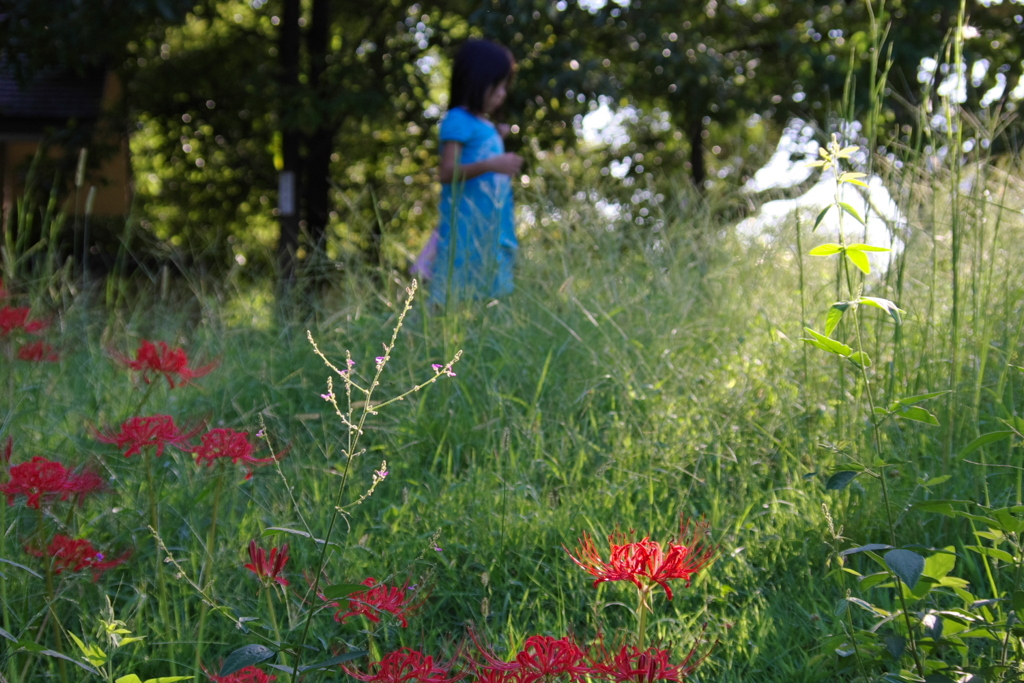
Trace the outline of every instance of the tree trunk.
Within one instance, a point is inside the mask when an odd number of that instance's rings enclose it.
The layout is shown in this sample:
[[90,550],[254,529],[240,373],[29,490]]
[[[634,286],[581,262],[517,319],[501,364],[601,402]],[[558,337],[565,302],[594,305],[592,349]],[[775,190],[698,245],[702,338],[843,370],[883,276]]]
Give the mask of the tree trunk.
[[279,120],[281,125],[283,168],[279,176],[279,194],[278,201],[280,228],[278,247],[278,258],[283,282],[289,283],[294,279],[299,241],[301,170],[300,146],[301,136],[294,123],[293,107],[299,84],[300,30],[301,0],[284,0],[279,39],[279,54],[281,67],[280,84]]
[[688,124],[688,134],[690,145],[690,157],[691,171],[693,182],[698,191],[703,194],[706,175],[706,169],[704,157],[703,138],[703,114],[699,111],[690,113]]
[[322,249],[324,245],[324,237],[329,218],[330,197],[329,168],[334,135],[334,125],[324,103],[329,101],[327,86],[323,79],[328,48],[331,0],[313,0],[311,24],[306,37],[306,41],[310,62],[310,85],[314,93],[315,100],[320,106],[317,128],[307,139],[307,151],[305,185],[305,202],[307,225],[313,248]]

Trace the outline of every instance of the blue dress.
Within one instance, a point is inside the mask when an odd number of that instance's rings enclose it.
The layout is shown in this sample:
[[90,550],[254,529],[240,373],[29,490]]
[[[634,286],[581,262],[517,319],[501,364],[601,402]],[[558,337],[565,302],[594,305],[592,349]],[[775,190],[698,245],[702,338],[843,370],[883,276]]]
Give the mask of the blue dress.
[[[505,296],[513,291],[513,266],[518,246],[514,228],[514,210],[511,178],[507,175],[491,172],[472,178],[442,185],[437,250],[432,269],[430,301],[444,304],[450,295],[455,300]],[[442,143],[457,142],[462,144],[461,164],[466,165],[504,153],[504,144],[493,123],[472,114],[462,107],[450,109],[441,124],[440,137]]]

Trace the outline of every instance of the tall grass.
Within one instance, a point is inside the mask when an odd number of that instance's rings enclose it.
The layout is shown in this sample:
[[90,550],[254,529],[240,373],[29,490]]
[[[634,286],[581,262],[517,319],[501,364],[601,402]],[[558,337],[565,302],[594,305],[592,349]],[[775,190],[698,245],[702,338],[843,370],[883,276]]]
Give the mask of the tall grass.
[[[652,639],[682,648],[708,622],[707,638],[722,642],[695,678],[710,681],[813,681],[829,679],[832,654],[815,649],[830,627],[836,588],[825,579],[831,543],[823,503],[851,538],[886,538],[875,484],[858,479],[840,493],[823,490],[826,473],[863,448],[870,434],[863,412],[841,406],[862,388],[798,342],[810,302],[832,297],[829,265],[802,255],[819,238],[793,222],[764,242],[742,243],[682,186],[650,208],[658,229],[600,211],[589,196],[565,196],[537,181],[524,196],[536,220],[524,238],[516,294],[494,305],[482,301],[441,317],[422,304],[413,307],[380,380],[380,396],[393,396],[422,381],[461,349],[456,375],[368,417],[351,476],[364,489],[383,459],[391,473],[369,498],[343,515],[324,572],[329,583],[357,583],[368,576],[414,584],[423,601],[408,630],[387,623],[372,634],[379,650],[405,645],[437,653],[455,651],[469,626],[511,652],[531,633],[575,633],[582,639],[634,628],[626,592],[607,583],[593,591],[562,550],[585,531],[599,535],[632,528],[656,538],[673,532],[680,513],[706,516],[723,551],[700,581],[654,613]],[[199,282],[160,297],[160,282],[134,281],[105,312],[73,304],[53,320],[62,360],[53,366],[11,362],[0,440],[13,439],[13,463],[37,454],[101,469],[111,490],[76,507],[54,504],[45,523],[135,554],[96,583],[60,576],[51,604],[47,604],[46,561],[22,551],[38,519],[20,503],[3,508],[3,559],[13,562],[0,576],[5,638],[2,671],[10,682],[62,677],[57,660],[31,651],[30,641],[55,649],[59,632],[106,644],[96,617],[121,620],[145,641],[118,649],[118,674],[196,675],[193,657],[213,672],[223,657],[246,642],[298,644],[306,612],[322,603],[309,591],[323,546],[271,527],[325,532],[334,516],[348,432],[322,398],[326,370],[306,341],[307,328],[336,365],[350,352],[364,381],[398,320],[405,283],[399,276],[372,290],[351,270],[300,322],[275,314],[270,289],[237,281]],[[875,388],[877,401],[949,387],[947,432],[913,424],[887,425],[882,436],[903,462],[887,471],[901,543],[962,547],[970,536],[965,522],[922,516],[909,505],[930,497],[1022,503],[1017,436],[983,448],[967,461],[957,455],[972,438],[1017,417],[1021,384],[1024,200],[1019,161],[979,156],[962,165],[933,167],[928,160],[877,166],[909,221],[895,228],[906,247],[889,270],[863,283],[873,294],[895,300],[905,312],[903,329],[895,339],[882,316],[862,319],[876,365],[893,368]],[[244,470],[197,468],[189,456],[171,448],[155,464],[161,539],[174,563],[164,565],[169,598],[160,600],[144,463],[96,441],[89,428],[119,424],[139,404],[141,392],[109,352],[133,349],[140,338],[163,339],[201,359],[220,359],[216,372],[183,389],[154,385],[147,409],[256,433],[261,425],[283,460],[244,479]],[[272,618],[243,564],[252,538],[264,544],[291,543],[291,585]],[[307,643],[324,652],[364,648],[366,623],[336,624],[326,610],[313,618]],[[966,558],[961,566],[975,593],[991,598],[986,566]],[[935,491],[921,486],[922,479],[944,472],[954,476]],[[81,660],[64,637],[61,652]],[[329,681],[343,677],[336,669],[318,675]]]

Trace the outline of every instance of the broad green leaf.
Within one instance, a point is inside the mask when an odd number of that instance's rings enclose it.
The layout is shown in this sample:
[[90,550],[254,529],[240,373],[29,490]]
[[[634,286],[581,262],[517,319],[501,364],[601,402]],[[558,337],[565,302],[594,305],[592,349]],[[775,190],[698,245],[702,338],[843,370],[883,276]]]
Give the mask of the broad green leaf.
[[858,172],[843,172],[839,177],[839,182],[842,183],[848,182],[857,179],[867,177],[867,174]]
[[898,662],[905,652],[907,640],[904,637],[895,635],[885,636],[884,641],[885,645],[888,652],[894,660]]
[[825,336],[830,337],[841,320],[845,311],[851,306],[850,302],[835,302],[830,308],[827,314],[825,326]]
[[955,510],[956,516],[971,520],[993,528],[999,528],[999,524],[996,520],[989,517],[969,513],[958,510],[956,512]]
[[275,651],[260,644],[250,644],[237,649],[230,654],[224,662],[218,675],[222,677],[227,676],[244,668],[264,661],[276,655]]
[[852,354],[849,356],[849,360],[860,367],[869,367],[873,364],[870,358],[865,352],[860,351]]
[[323,589],[323,593],[326,598],[332,600],[338,600],[346,598],[353,593],[367,590],[367,586],[359,584],[334,584]]
[[833,474],[826,483],[826,490],[840,490],[849,485],[849,484],[860,472],[846,470],[848,471],[840,471]]
[[[815,231],[827,214],[833,205],[829,205],[824,208],[817,216],[812,228],[812,233]],[[819,164],[822,162],[811,162]]]
[[885,247],[880,247],[872,245],[861,243],[857,243],[848,245],[847,249],[851,248],[866,252],[888,252],[892,249]]
[[960,456],[963,457],[986,445],[1000,441],[1010,437],[1016,432],[1008,431],[1000,431],[992,432],[982,435],[975,439],[970,443],[961,451]]
[[813,248],[809,253],[809,255],[816,256],[829,256],[841,253],[843,252],[843,248],[841,245],[833,243],[826,243]]
[[855,249],[851,247],[847,247],[845,254],[850,261],[852,263],[865,274],[870,274],[870,265],[866,253],[859,249]]
[[117,678],[114,683],[143,683],[139,676],[135,674],[129,674],[129,675]]
[[866,601],[860,598],[850,596],[845,599],[850,603],[854,604],[871,613],[881,616],[889,616],[889,612]]
[[862,225],[864,225],[864,221],[858,212],[850,205],[846,203],[840,202],[839,205],[844,211],[848,213],[854,218]]
[[108,658],[105,652],[95,644],[86,644],[76,635],[69,631],[68,635],[75,643],[90,664],[95,667],[101,667],[106,663]]
[[937,579],[943,579],[955,566],[956,558],[954,546],[949,546],[943,549],[946,552],[938,552],[931,555],[925,560],[925,566],[923,571],[923,575]]
[[913,587],[917,582],[925,568],[925,559],[917,553],[906,549],[894,549],[885,554],[884,559],[889,569],[901,579],[906,586]]
[[888,313],[894,320],[896,324],[902,324],[901,314],[903,311],[897,307],[895,303],[889,300],[883,298],[862,296],[858,298],[858,303],[878,308]]
[[852,353],[852,349],[848,346],[819,333],[809,328],[805,328],[805,331],[813,337],[810,339],[802,338],[800,339],[830,353],[846,357]]
[[898,417],[936,426],[940,426],[936,417],[925,409],[918,406],[904,406],[900,405],[893,413]]
[[848,146],[839,150],[836,155],[836,158],[848,158],[854,153],[860,149],[859,146]]
[[1018,533],[1024,530],[1024,523],[1013,515],[1010,508],[1001,508],[992,511],[992,516],[1000,522],[1002,529],[1009,533]]

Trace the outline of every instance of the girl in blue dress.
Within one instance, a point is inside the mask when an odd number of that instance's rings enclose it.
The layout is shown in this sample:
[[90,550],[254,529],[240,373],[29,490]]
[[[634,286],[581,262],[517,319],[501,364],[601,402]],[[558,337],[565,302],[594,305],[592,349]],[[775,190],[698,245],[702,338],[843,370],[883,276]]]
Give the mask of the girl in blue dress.
[[436,254],[429,269],[431,284],[430,301],[439,304],[452,300],[505,296],[513,290],[513,266],[518,246],[514,228],[512,180],[521,170],[522,158],[517,154],[505,152],[503,139],[509,130],[508,126],[495,124],[490,119],[505,102],[514,64],[511,54],[507,49],[490,41],[469,40],[459,50],[454,60],[449,109],[440,126],[441,155],[439,176],[442,183],[439,224],[436,233]]

